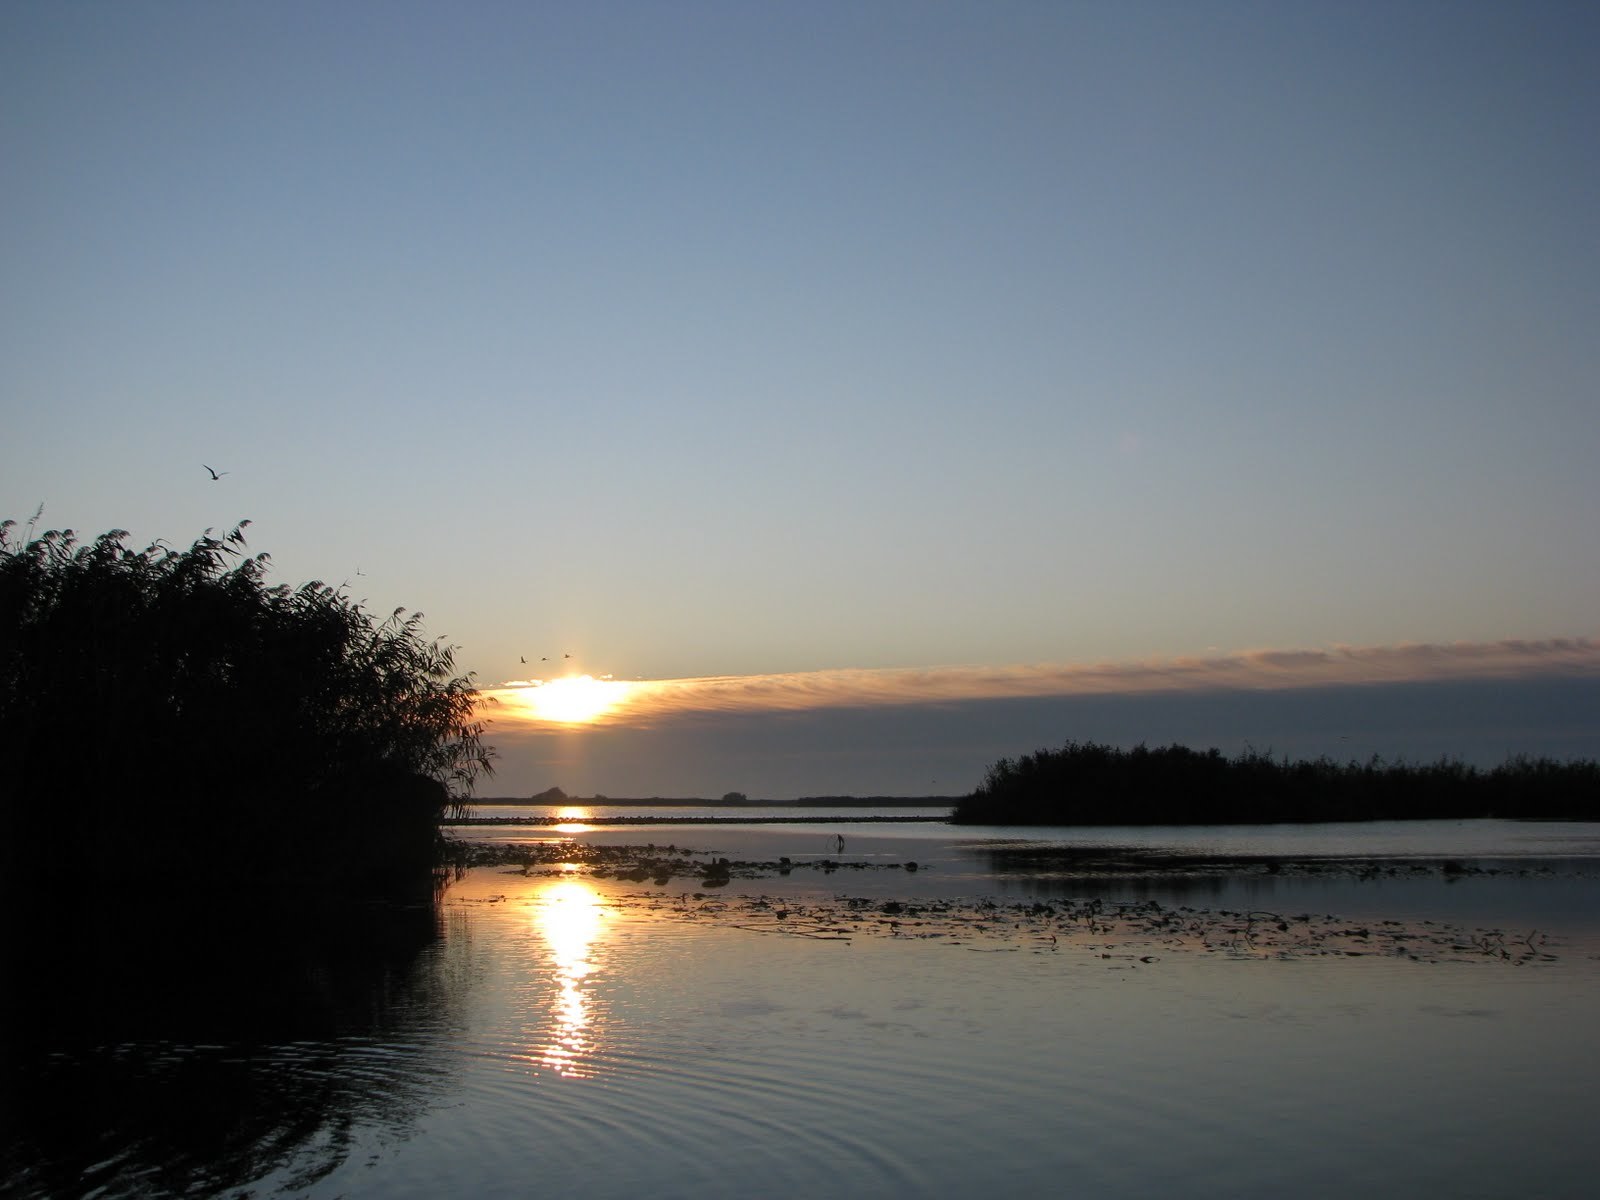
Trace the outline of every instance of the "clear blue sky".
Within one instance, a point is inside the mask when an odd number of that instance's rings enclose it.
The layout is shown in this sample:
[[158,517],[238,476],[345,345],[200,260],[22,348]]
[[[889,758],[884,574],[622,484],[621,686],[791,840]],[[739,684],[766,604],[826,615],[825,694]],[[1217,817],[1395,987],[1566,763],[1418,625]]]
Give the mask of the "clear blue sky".
[[[767,4],[9,3],[0,10],[0,514],[93,533],[115,526],[177,542],[248,517],[281,582],[345,581],[375,609],[419,608],[485,685],[524,676],[519,658],[571,652],[582,670],[649,679],[873,668],[1142,661],[1262,650],[1588,637],[1600,631],[1600,7],[1565,3],[810,3]],[[574,784],[527,765],[505,773],[507,790]]]

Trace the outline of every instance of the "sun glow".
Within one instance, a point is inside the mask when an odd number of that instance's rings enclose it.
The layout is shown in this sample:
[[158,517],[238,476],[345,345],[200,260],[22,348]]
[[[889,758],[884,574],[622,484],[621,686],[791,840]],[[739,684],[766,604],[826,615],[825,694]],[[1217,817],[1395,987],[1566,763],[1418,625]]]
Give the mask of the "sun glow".
[[600,719],[623,702],[629,691],[629,684],[608,680],[598,680],[588,675],[558,678],[518,692],[518,699],[536,719],[563,724],[586,724]]

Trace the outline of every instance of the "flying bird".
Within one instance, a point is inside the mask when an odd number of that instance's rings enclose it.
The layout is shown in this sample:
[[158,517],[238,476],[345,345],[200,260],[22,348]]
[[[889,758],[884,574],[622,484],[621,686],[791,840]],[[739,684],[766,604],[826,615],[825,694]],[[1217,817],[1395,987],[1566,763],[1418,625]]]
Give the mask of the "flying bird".
[[205,464],[201,464],[209,472],[212,480],[216,481],[230,472],[226,471],[219,472]]

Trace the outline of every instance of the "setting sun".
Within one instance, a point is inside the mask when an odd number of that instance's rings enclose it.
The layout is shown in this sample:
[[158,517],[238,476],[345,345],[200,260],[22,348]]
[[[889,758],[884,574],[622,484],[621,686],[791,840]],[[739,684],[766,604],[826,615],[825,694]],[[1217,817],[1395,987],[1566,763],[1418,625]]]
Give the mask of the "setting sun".
[[596,720],[618,706],[628,694],[628,684],[606,680],[597,680],[588,675],[556,679],[523,691],[519,697],[536,718],[548,721],[567,724],[581,724]]

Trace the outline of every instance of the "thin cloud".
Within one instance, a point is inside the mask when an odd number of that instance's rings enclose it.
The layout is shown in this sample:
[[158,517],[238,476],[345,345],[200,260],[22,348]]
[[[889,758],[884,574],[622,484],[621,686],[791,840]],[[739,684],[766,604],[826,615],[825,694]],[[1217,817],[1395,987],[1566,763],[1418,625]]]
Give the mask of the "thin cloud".
[[[1103,663],[829,670],[797,673],[618,682],[615,705],[588,724],[612,727],[648,727],[673,718],[703,714],[799,712],[818,709],[949,703],[974,700],[1245,689],[1270,690],[1349,685],[1480,679],[1516,679],[1554,675],[1600,675],[1600,641],[1588,637],[1475,643],[1415,643],[1386,646],[1339,646],[1318,650],[1266,649],[1222,656]],[[501,732],[552,724],[539,716],[529,685],[509,685],[483,693],[499,702],[488,714]]]

